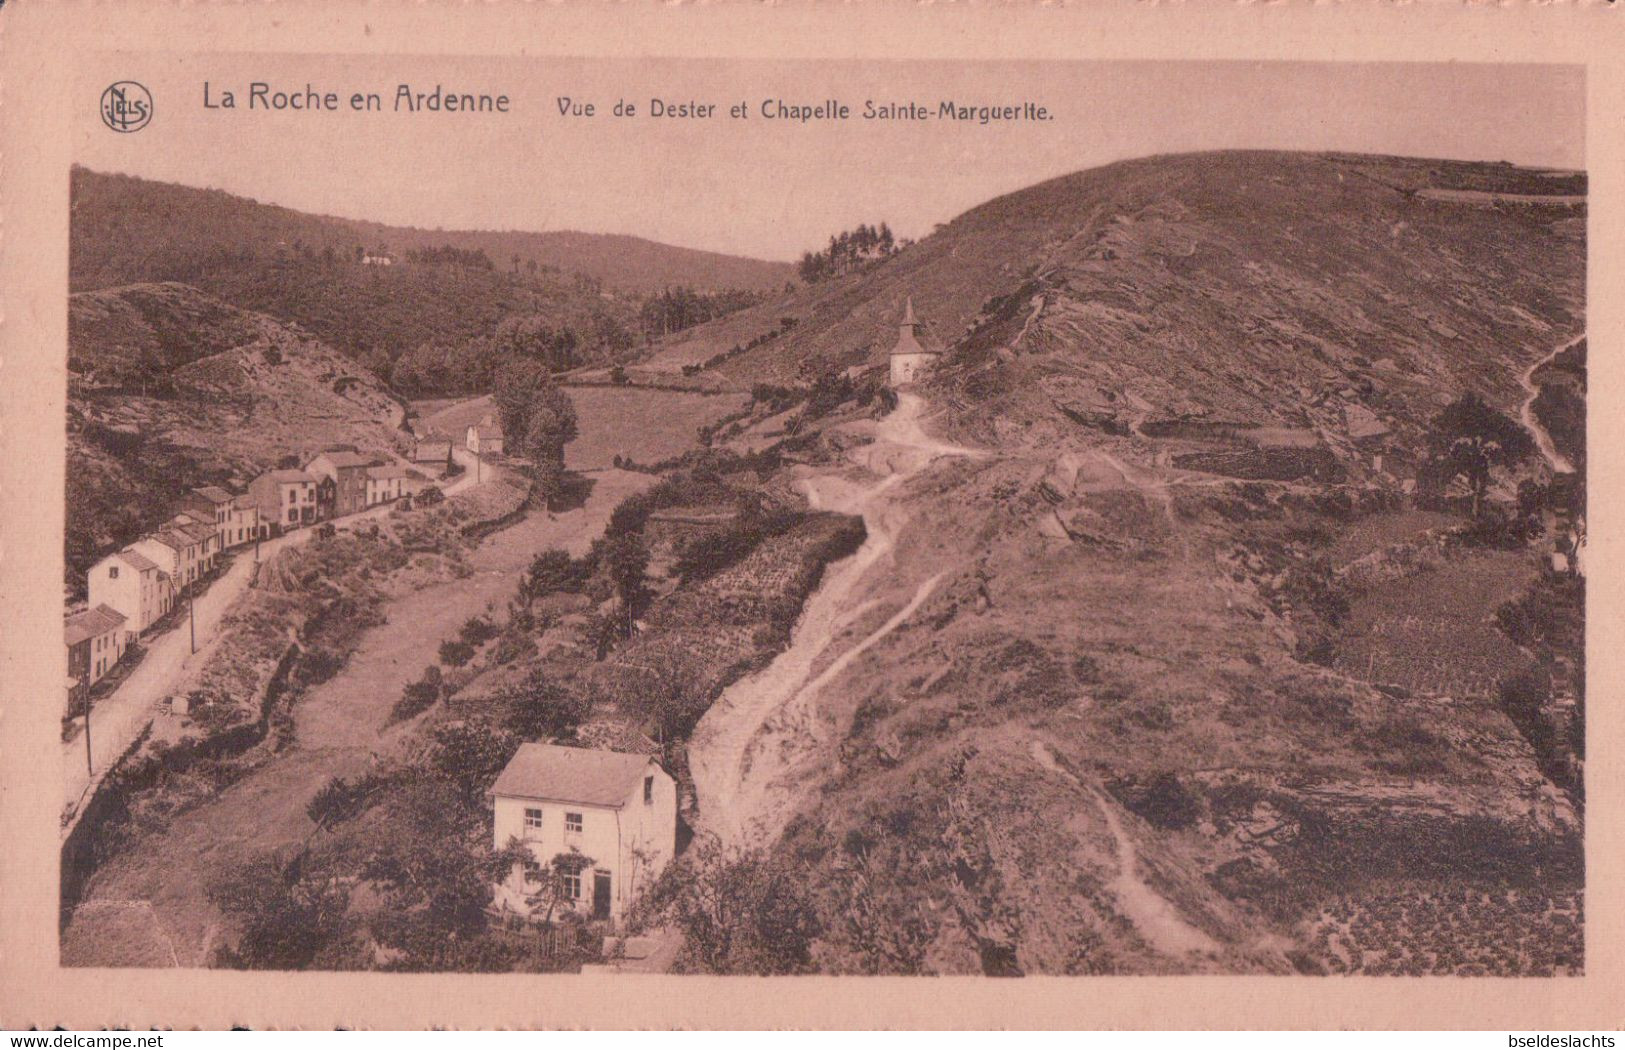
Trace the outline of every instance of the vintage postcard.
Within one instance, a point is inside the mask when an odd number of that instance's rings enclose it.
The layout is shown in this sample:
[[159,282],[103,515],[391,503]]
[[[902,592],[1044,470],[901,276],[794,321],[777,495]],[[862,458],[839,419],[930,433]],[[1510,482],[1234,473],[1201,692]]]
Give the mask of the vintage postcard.
[[1617,452],[1621,159],[1618,14],[1600,8],[1018,8],[173,7],[136,4],[8,7],[4,43],[5,707],[4,1022],[140,1026],[907,1025],[1615,1027],[1621,1022],[1619,710],[1606,465]]

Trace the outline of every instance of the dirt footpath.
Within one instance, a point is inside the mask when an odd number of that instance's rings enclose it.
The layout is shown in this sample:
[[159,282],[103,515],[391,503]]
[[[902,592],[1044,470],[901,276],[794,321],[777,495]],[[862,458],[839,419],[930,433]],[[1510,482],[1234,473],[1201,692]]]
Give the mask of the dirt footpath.
[[[392,602],[386,609],[388,622],[366,633],[357,652],[335,677],[311,690],[295,707],[297,746],[235,783],[210,803],[180,815],[164,833],[142,839],[111,860],[96,874],[62,939],[62,964],[89,966],[152,965],[153,958],[174,959],[177,966],[198,966],[206,960],[218,917],[206,897],[207,879],[240,854],[299,843],[314,827],[304,814],[307,802],[330,777],[361,772],[405,727],[384,728],[384,722],[406,683],[420,675],[440,643],[470,617],[507,602],[519,573],[539,550],[558,545],[578,555],[599,535],[617,503],[655,480],[646,475],[609,471],[596,475],[592,494],[583,508],[555,515],[535,513],[487,539],[471,558],[473,575],[430,587]],[[128,916],[140,912],[142,937],[131,937]]]

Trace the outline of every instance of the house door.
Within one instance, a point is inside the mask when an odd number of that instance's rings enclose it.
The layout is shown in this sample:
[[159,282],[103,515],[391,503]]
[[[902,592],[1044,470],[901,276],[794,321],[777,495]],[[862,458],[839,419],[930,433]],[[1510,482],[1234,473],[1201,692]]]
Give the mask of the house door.
[[606,872],[595,872],[593,887],[593,918],[598,919],[606,919],[610,918],[611,900],[611,874]]

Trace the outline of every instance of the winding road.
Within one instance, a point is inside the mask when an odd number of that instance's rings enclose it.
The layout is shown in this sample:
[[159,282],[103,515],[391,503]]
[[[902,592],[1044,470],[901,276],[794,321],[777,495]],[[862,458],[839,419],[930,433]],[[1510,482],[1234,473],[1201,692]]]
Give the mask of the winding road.
[[[701,827],[727,845],[749,847],[767,842],[781,829],[795,797],[786,781],[817,743],[816,697],[856,658],[907,621],[931,595],[944,574],[934,575],[918,583],[908,601],[882,624],[839,652],[831,652],[857,612],[849,603],[875,567],[888,558],[907,519],[906,509],[887,494],[943,456],[982,456],[986,453],[938,441],[926,433],[920,420],[926,403],[915,394],[903,393],[897,408],[877,425],[875,442],[849,451],[849,458],[876,478],[859,482],[838,474],[815,474],[801,481],[811,507],[863,516],[868,536],[855,554],[831,567],[820,589],[807,601],[787,649],[762,670],[731,685],[701,719],[689,744],[688,755],[699,803]],[[829,656],[821,671],[814,670]]]
[[1574,468],[1571,462],[1557,450],[1549,433],[1536,417],[1534,406],[1542,387],[1534,381],[1534,375],[1542,367],[1556,359],[1561,354],[1585,340],[1587,336],[1583,333],[1561,345],[1533,364],[1520,375],[1520,383],[1528,394],[1521,408],[1520,415],[1522,425],[1533,437],[1540,452],[1556,473],[1574,473]]

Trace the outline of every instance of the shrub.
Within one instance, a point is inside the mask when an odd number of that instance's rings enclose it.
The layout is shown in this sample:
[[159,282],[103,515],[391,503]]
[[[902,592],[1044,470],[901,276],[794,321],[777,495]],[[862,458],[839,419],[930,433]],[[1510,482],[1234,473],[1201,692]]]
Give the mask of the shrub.
[[464,641],[448,639],[440,644],[438,655],[441,663],[451,667],[461,667],[471,660],[475,652],[474,647]]
[[1141,792],[1134,792],[1128,805],[1130,809],[1153,826],[1163,830],[1180,830],[1194,825],[1202,815],[1202,803],[1173,773],[1164,771],[1155,775]]
[[353,819],[365,810],[367,799],[383,785],[383,779],[369,772],[352,783],[344,777],[335,777],[329,780],[307,804],[306,813],[313,822],[324,828]]
[[417,681],[409,684],[404,688],[402,697],[392,709],[391,721],[402,721],[412,717],[429,708],[439,699],[443,682],[443,676],[439,666],[429,665],[425,670],[421,678]]
[[527,740],[571,735],[580,723],[590,715],[592,708],[591,698],[579,691],[549,680],[540,669],[535,669],[522,681],[499,692],[497,699],[506,709],[502,717],[504,728]]
[[475,616],[466,621],[462,626],[459,633],[461,640],[471,646],[480,646],[498,634],[498,630],[490,620],[483,617]]

